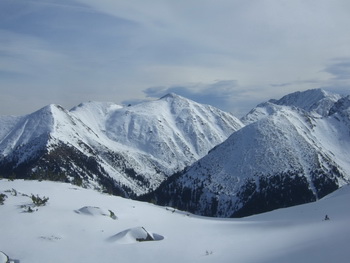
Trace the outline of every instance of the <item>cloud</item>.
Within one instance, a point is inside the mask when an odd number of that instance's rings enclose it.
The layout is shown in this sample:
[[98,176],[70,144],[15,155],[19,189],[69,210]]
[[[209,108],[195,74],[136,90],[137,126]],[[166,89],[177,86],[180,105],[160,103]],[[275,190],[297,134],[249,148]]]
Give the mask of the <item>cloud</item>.
[[152,87],[148,88],[143,91],[147,97],[159,97],[167,94],[168,93],[175,93],[182,96],[189,98],[200,98],[202,102],[208,99],[206,98],[211,98],[215,100],[223,101],[227,99],[229,94],[237,88],[238,84],[236,80],[220,80],[209,84],[199,83],[194,83],[186,85],[175,85],[168,87]]
[[345,95],[349,95],[350,79],[350,58],[348,57],[342,57],[344,58],[340,58],[332,59],[330,62],[325,68],[323,71],[327,73],[331,76],[328,80],[323,83],[322,88],[338,93]]
[[[132,31],[132,43],[138,43],[123,51],[132,55],[128,57],[133,71],[141,81],[149,80],[155,83],[147,86],[175,85],[180,82],[205,82],[216,79],[237,79],[241,85],[266,87],[272,83],[289,83],[294,86],[301,83],[292,83],[296,80],[320,79],[322,64],[337,54],[347,52],[349,41],[346,32],[350,19],[346,11],[347,1],[338,1],[330,4],[328,0],[319,0],[316,6],[313,1],[304,1],[300,0],[292,1],[255,1],[221,0],[217,2],[192,0],[188,1],[156,0],[150,5],[142,1],[134,0],[127,1],[89,0],[80,0],[96,10],[137,23],[140,27],[138,31]],[[169,79],[174,73],[162,70],[162,74],[157,75],[153,72],[146,77],[142,74],[149,68],[181,68],[189,69],[201,68],[205,70],[204,79],[196,79],[184,70],[179,69],[178,80],[171,84]],[[304,81],[302,89],[307,85]]]
[[259,102],[260,102],[261,96],[256,97],[256,89],[244,87],[241,87],[236,80],[218,80],[211,83],[193,83],[181,85],[175,85],[167,87],[152,87],[148,88],[143,91],[148,98],[159,98],[171,92],[203,104],[209,104],[226,111],[234,113],[235,115],[239,117],[246,113]]
[[341,80],[350,80],[350,58],[343,58],[339,59],[334,59],[332,64],[328,65],[324,71],[332,75],[334,79]]
[[271,84],[272,87],[280,88],[284,87],[293,86],[300,86],[306,84],[320,84],[320,80],[295,80],[297,81],[293,81],[284,83],[279,83]]
[[[328,86],[346,87],[348,78],[348,61],[332,61],[326,68],[324,64],[336,57],[342,57],[347,54],[350,41],[347,31],[350,21],[348,0],[331,1],[327,0],[309,1],[300,0],[290,1],[268,0],[264,1],[220,0],[216,1],[202,0],[175,1],[171,0],[152,0],[152,4],[142,0],[115,1],[99,0],[1,0],[0,8],[0,93],[12,88],[17,92],[33,96],[33,105],[39,105],[44,101],[64,104],[79,103],[86,100],[114,100],[118,103],[131,98],[135,103],[148,97],[159,97],[167,92],[175,92],[200,102],[214,105],[233,112],[243,112],[254,103],[284,95],[291,91]],[[22,103],[13,97],[13,105]],[[0,102],[0,114],[4,111]]]
[[[50,103],[58,103],[70,107],[83,101],[92,100],[108,100],[122,93],[121,91],[116,92],[116,86],[124,89],[127,77],[121,78],[120,76],[129,76],[130,69],[127,58],[128,52],[124,52],[126,47],[132,46],[129,42],[128,33],[139,26],[127,20],[104,14],[82,5],[68,4],[69,1],[23,1],[19,0],[11,1],[0,1],[0,90],[2,94],[11,93],[11,103],[5,100],[4,95],[0,100],[0,114],[24,114],[44,106]],[[5,103],[13,106],[5,108]],[[22,100],[23,96],[26,100]]]

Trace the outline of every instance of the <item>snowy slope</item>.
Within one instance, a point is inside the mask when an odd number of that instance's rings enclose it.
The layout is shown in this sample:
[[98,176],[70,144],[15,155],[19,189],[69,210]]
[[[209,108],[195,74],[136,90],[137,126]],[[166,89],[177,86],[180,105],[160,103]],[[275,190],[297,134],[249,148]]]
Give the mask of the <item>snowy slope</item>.
[[122,108],[124,108],[120,105],[116,104],[112,102],[102,102],[91,101],[82,103],[70,110],[70,113],[79,119],[93,130],[99,132],[105,133],[105,124],[106,120],[110,114],[113,114],[113,112]]
[[22,117],[20,116],[0,116],[0,141],[2,141],[15,125],[19,122]]
[[0,151],[2,156],[13,160],[17,165],[24,161],[27,158],[34,158],[40,150],[46,146],[49,139],[49,135],[54,127],[54,120],[53,111],[60,111],[57,105],[49,105],[31,114],[22,117],[18,117],[11,125],[6,126],[6,124],[1,128],[7,130],[2,137],[0,145]]
[[106,127],[107,135],[111,140],[116,141],[149,154],[154,158],[160,161],[169,174],[179,170],[190,164],[207,154],[210,149],[222,142],[235,131],[239,129],[243,126],[239,120],[230,114],[217,109],[208,105],[202,105],[189,100],[174,94],[168,94],[161,99],[121,109],[110,115],[106,122]]
[[313,89],[300,92],[300,91],[289,94],[285,96],[278,100],[272,99],[267,102],[262,103],[258,105],[254,108],[245,116],[241,119],[243,123],[248,124],[270,115],[274,113],[279,110],[280,106],[288,106],[305,110],[306,111],[313,116],[318,117],[323,117],[327,116],[334,103],[338,101],[342,97],[338,94],[333,93],[320,89]]
[[70,115],[69,112],[60,106],[52,104],[45,107],[31,114],[19,118],[15,125],[11,127],[2,140],[0,146],[0,150],[4,158],[8,161],[15,162],[15,167],[34,158],[44,152],[49,152],[53,150],[56,144],[61,143],[69,145],[78,148],[82,149],[86,146],[82,146],[86,137],[97,138],[99,136],[95,133],[75,117]]
[[50,105],[32,114],[16,118],[2,117],[0,120],[3,125],[0,132],[0,173],[5,176],[15,176],[28,178],[47,179],[71,182],[88,187],[100,188],[106,191],[125,196],[142,194],[156,188],[166,177],[192,163],[202,157],[212,148],[226,139],[231,133],[244,126],[239,120],[230,114],[226,113],[207,105],[202,105],[173,94],[169,94],[159,100],[124,108],[117,104],[106,102],[93,102],[83,103],[69,111],[57,105]]
[[[11,260],[17,260],[22,263],[91,262],[154,262],[165,261],[171,263],[185,262],[258,263],[327,263],[331,262],[344,263],[349,261],[350,221],[350,190],[347,186],[314,203],[283,209],[255,216],[239,219],[217,219],[201,217],[168,208],[107,195],[67,184],[49,182],[0,180],[0,194],[6,194],[4,204],[0,206],[0,250],[7,254]],[[24,212],[32,205],[31,194],[50,198],[45,206],[33,207],[33,213]],[[138,242],[137,238],[146,238],[148,234],[156,241]],[[324,221],[326,214],[331,220]],[[111,218],[111,210],[116,217]]]
[[270,100],[270,102],[278,105],[293,106],[304,110],[308,112],[313,114],[317,114],[321,116],[327,116],[334,103],[338,101],[341,97],[340,95],[329,92],[322,89],[311,89],[313,90],[308,90],[301,92],[296,92],[285,96],[278,100]]
[[339,110],[332,109],[333,114],[321,118],[294,106],[275,105],[269,102],[270,111],[262,117],[234,133],[224,142],[216,147],[206,156],[187,168],[185,172],[175,175],[164,183],[151,195],[144,197],[149,200],[156,200],[158,204],[169,205],[203,215],[226,217],[234,216],[236,217],[254,214],[278,208],[314,201],[337,189],[350,181],[350,167],[349,163],[350,149],[350,122],[348,105],[345,100]]
[[315,137],[317,137],[320,144],[322,148],[327,149],[329,155],[337,161],[347,172],[347,174],[350,174],[350,164],[349,160],[350,152],[350,142],[349,138],[350,124],[350,96],[346,96],[335,103],[333,107],[330,110],[329,116],[316,120],[316,124],[314,128]]

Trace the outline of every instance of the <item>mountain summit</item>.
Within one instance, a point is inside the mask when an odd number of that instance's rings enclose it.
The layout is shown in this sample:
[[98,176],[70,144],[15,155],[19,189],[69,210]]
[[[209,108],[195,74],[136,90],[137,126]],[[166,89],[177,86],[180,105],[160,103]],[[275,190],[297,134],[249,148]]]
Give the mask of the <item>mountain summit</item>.
[[315,117],[326,117],[333,106],[341,97],[339,94],[332,93],[321,89],[313,89],[300,92],[300,91],[289,94],[284,96],[280,99],[272,99],[267,102],[262,103],[258,105],[253,109],[245,116],[241,119],[243,123],[248,124],[265,117],[270,115],[280,110],[282,106],[287,106],[296,108],[301,109],[307,112],[311,115]]
[[277,105],[292,106],[302,109],[310,113],[317,114],[321,116],[327,116],[330,110],[334,103],[342,97],[340,95],[329,92],[322,89],[311,89],[313,90],[308,90],[301,92],[299,91],[285,96],[278,100],[273,99],[268,102],[270,102]]

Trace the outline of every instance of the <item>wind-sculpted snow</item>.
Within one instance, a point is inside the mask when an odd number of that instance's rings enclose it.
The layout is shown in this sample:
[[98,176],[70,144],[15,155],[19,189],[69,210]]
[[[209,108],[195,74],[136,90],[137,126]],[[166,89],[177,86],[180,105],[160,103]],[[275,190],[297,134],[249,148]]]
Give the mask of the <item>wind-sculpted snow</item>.
[[159,241],[164,239],[165,238],[161,235],[157,234],[148,232],[144,227],[133,227],[135,228],[128,229],[120,232],[108,238],[107,240],[112,243],[123,244],[128,244],[140,242],[153,241]]
[[109,209],[92,206],[86,206],[74,211],[78,214],[92,216],[105,216],[115,220],[117,219],[117,217],[113,211]]

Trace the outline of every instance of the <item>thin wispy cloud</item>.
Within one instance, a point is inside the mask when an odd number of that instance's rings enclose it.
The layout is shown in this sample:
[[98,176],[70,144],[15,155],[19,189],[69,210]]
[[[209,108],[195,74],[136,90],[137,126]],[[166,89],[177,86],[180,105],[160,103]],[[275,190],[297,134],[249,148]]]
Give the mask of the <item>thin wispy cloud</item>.
[[330,75],[330,78],[325,82],[321,84],[323,84],[322,88],[329,90],[346,95],[350,94],[349,93],[350,88],[350,57],[344,57],[340,58],[332,59],[325,68],[324,71]]
[[289,92],[322,87],[345,87],[348,83],[348,60],[334,60],[347,56],[350,43],[348,32],[350,5],[348,0],[299,0],[291,1],[269,0],[264,1],[222,0],[217,1],[201,0],[176,1],[170,0],[135,0],[121,1],[99,0],[1,0],[0,5],[0,88],[2,93],[13,90],[31,97],[30,109],[12,95],[12,107],[2,107],[6,102],[0,97],[0,114],[26,113],[53,101],[67,107],[87,100],[142,101],[168,91],[177,92],[194,100],[213,105],[235,112],[241,112],[252,103],[271,98],[277,98]]
[[231,112],[239,116],[246,114],[249,110],[259,102],[254,96],[249,96],[254,94],[256,90],[245,87],[241,87],[237,81],[238,80],[218,80],[211,83],[193,83],[164,87],[152,87],[148,88],[143,91],[147,97],[152,99],[159,98],[169,93],[174,93],[193,100],[200,103],[207,104],[220,108],[226,111]]
[[306,84],[312,84],[312,85],[316,84],[320,84],[322,82],[319,80],[295,80],[297,81],[283,83],[279,83],[271,84],[272,87],[277,87],[275,88],[281,87],[296,86],[300,86]]
[[350,80],[350,59],[349,57],[345,57],[347,58],[335,59],[331,62],[334,62],[326,67],[325,72],[326,72],[332,75],[334,79],[343,80]]

